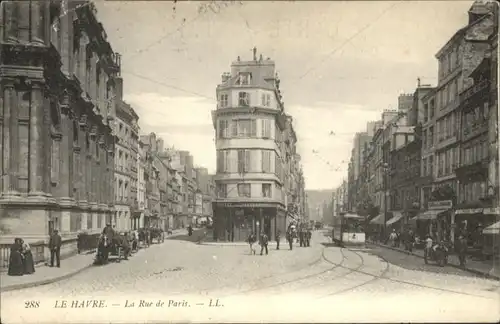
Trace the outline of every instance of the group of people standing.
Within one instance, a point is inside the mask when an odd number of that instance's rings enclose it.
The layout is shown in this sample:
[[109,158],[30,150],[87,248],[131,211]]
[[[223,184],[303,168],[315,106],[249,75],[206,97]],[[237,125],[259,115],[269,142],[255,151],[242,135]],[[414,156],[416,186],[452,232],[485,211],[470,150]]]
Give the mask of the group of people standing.
[[8,272],[8,276],[20,276],[32,274],[35,272],[34,262],[33,257],[30,246],[23,239],[19,238],[15,238],[14,243],[11,247],[10,254]]
[[[266,253],[267,256],[268,254],[268,247],[269,239],[267,235],[264,231],[262,231],[259,238],[259,244],[261,247],[260,255],[263,255],[264,249]],[[255,244],[257,240],[256,235],[252,232],[248,236],[247,241],[250,247],[250,254],[256,255],[256,249],[254,248],[254,244]],[[279,243],[277,248],[278,250],[279,248]]]

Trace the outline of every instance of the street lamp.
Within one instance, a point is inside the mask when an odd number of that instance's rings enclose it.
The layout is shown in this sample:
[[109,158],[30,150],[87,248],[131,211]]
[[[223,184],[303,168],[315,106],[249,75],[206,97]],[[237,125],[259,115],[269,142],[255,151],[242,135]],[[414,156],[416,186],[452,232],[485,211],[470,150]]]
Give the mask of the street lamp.
[[384,202],[384,208],[383,225],[383,229],[382,233],[384,238],[386,234],[386,224],[387,218],[386,220],[387,214],[387,195],[388,197],[387,190],[388,188],[387,181],[388,163],[384,162],[383,164],[382,162],[383,182]]

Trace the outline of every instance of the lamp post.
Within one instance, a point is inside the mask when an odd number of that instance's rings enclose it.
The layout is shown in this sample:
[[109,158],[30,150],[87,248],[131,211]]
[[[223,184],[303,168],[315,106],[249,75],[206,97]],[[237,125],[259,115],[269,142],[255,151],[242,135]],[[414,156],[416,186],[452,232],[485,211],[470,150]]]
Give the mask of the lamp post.
[[387,191],[388,187],[387,183],[387,179],[388,163],[384,162],[383,164],[382,162],[383,182],[384,202],[384,206],[383,225],[383,229],[382,234],[383,232],[383,238],[385,238],[386,232],[386,224],[387,218],[386,220],[387,214]]

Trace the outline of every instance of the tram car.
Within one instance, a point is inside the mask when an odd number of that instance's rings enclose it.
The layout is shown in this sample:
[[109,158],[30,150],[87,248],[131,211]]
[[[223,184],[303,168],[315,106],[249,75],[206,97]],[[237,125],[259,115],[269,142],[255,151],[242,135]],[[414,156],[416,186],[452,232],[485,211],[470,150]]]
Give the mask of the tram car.
[[353,213],[340,213],[340,215],[333,217],[332,236],[332,241],[338,245],[341,246],[353,245],[358,246],[365,246],[365,234],[363,226],[364,221],[364,217]]

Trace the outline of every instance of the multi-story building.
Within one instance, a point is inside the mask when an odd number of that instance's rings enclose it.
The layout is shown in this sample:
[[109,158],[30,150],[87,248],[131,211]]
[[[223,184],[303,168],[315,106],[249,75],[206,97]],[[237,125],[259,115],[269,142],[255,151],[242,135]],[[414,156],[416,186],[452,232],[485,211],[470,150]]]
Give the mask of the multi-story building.
[[132,107],[123,100],[123,82],[122,78],[116,78],[116,114],[115,131],[116,135],[119,139],[115,146],[115,171],[114,175],[115,185],[115,212],[113,224],[117,230],[130,230],[133,226],[133,217],[132,213],[138,211],[137,188],[137,166],[138,127],[138,116]]
[[[2,50],[0,76],[2,83],[2,107],[0,111],[0,139],[3,158],[0,163],[2,173],[0,189],[0,227],[2,242],[11,243],[14,237],[22,237],[27,243],[44,242],[40,245],[32,244],[35,262],[42,261],[50,252],[42,246],[47,244],[49,235],[55,229],[59,230],[63,240],[62,257],[76,252],[76,235],[81,231],[97,234],[105,224],[105,218],[113,213],[114,194],[113,181],[113,159],[115,138],[110,123],[115,118],[114,80],[121,69],[119,55],[113,52],[101,23],[96,20],[96,10],[93,4],[76,8],[76,4],[67,2],[32,1],[28,4],[23,2],[2,2],[2,34],[0,38]],[[53,15],[54,11],[67,13],[64,15]]]
[[[435,167],[436,173],[431,200],[448,201],[447,209],[434,210],[432,217],[436,219],[436,225],[433,230],[436,234],[454,240],[452,223],[454,223],[454,214],[452,210],[461,194],[455,170],[461,165],[461,149],[460,138],[461,114],[459,94],[473,84],[473,80],[470,76],[479,64],[489,49],[488,37],[492,34],[494,27],[494,17],[490,16],[492,3],[476,2],[470,7],[468,25],[457,31],[435,56],[439,61],[438,84],[436,90],[436,129],[437,135],[435,147]],[[476,186],[475,190],[482,190]],[[469,145],[475,143],[470,141]]]
[[422,209],[427,209],[428,203],[430,199],[432,190],[433,182],[436,175],[435,172],[435,157],[434,152],[436,140],[436,96],[435,87],[424,94],[421,98],[422,103],[424,107],[423,111],[423,119],[421,122],[422,133],[421,150],[421,168],[420,205]]
[[138,209],[137,214],[134,215],[132,228],[135,229],[144,228],[144,218],[147,214],[146,205],[146,178],[150,178],[147,172],[146,163],[146,155],[145,144],[139,137],[138,141],[138,145],[137,164],[137,193]]
[[243,61],[239,58],[231,64],[231,73],[224,73],[216,91],[218,100],[217,109],[213,111],[213,122],[216,133],[217,171],[215,178],[217,198],[213,205],[214,211],[214,228],[216,239],[245,240],[251,231],[266,231],[270,238],[274,239],[276,229],[280,229],[283,234],[286,227],[286,197],[285,176],[287,153],[285,146],[289,145],[290,138],[285,138],[287,122],[279,86],[280,81],[275,72],[275,62],[269,59],[257,58],[255,49],[252,61]]
[[158,150],[158,141],[155,133],[151,133],[148,135],[141,135],[140,139],[143,144],[143,149],[145,152],[145,182],[146,186],[145,197],[146,205],[145,203],[144,222],[143,227],[160,227],[160,217],[162,214],[162,207],[160,203],[160,184],[161,186],[160,170],[162,166],[162,161],[157,154]]
[[398,97],[398,112],[403,112],[403,113],[407,112],[412,108],[414,100],[414,95],[412,94],[400,94]]
[[[197,167],[196,170],[196,179],[197,185],[202,197],[201,205],[201,214],[203,221],[211,221],[212,215],[212,203],[215,197],[215,189],[213,181],[213,175],[209,174],[206,168]],[[198,198],[197,203],[198,205]]]
[[390,184],[390,204],[389,208],[393,218],[387,220],[387,225],[402,231],[409,219],[416,215],[420,205],[419,201],[420,191],[419,185],[420,177],[421,145],[421,128],[413,126],[400,126],[394,133],[391,145]]
[[[476,68],[468,75],[463,75],[474,81],[459,95],[460,101],[461,124],[460,131],[461,159],[459,167],[455,171],[459,184],[458,196],[454,222],[458,224],[457,228],[459,231],[470,230],[476,227],[486,226],[495,222],[495,213],[483,212],[496,206],[496,189],[499,179],[494,180],[495,174],[495,169],[491,167],[491,161],[497,161],[498,151],[491,144],[495,142],[493,134],[498,126],[495,113],[491,113],[490,109],[497,111],[498,107],[490,103],[496,101],[496,96],[491,96],[491,87],[490,83],[492,79],[491,68],[493,56],[498,56],[495,51],[492,55],[489,48],[485,56]],[[493,31],[491,31],[489,39],[484,39],[484,43],[492,46]],[[483,16],[480,20],[486,20],[491,19],[493,24],[499,20],[488,16]],[[489,30],[480,30],[484,32],[489,32]],[[494,132],[489,132],[491,127]]]

